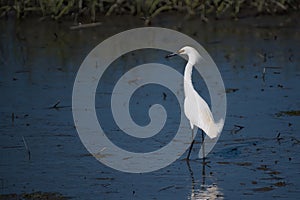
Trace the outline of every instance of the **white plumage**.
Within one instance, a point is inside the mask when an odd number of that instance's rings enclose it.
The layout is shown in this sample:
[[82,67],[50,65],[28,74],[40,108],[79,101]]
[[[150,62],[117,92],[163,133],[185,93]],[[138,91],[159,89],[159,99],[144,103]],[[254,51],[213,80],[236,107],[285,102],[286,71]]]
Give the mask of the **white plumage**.
[[[179,54],[188,56],[188,61],[185,68],[184,75],[184,92],[185,96],[184,103],[184,112],[190,123],[191,128],[193,133],[194,126],[195,126],[203,130],[211,139],[216,138],[221,131],[225,120],[221,119],[219,122],[215,122],[214,118],[208,105],[205,101],[196,91],[193,86],[192,81],[192,70],[195,64],[201,59],[203,59],[199,53],[194,48],[189,46],[186,46],[182,48],[177,52],[169,55],[166,57],[170,57]],[[188,159],[189,159],[190,152],[189,150]],[[194,142],[193,140],[190,151]],[[204,142],[202,146],[204,146]],[[203,152],[204,155],[204,149]]]
[[184,75],[184,92],[185,96],[184,105],[184,110],[186,117],[189,119],[192,130],[196,126],[201,129],[212,139],[218,136],[222,129],[224,123],[222,119],[218,122],[215,122],[212,114],[208,105],[205,101],[195,90],[192,84],[191,76],[193,67],[196,63],[198,61],[202,58],[198,52],[192,47],[186,46],[179,50],[177,54],[184,54],[188,56],[188,62],[185,68]]

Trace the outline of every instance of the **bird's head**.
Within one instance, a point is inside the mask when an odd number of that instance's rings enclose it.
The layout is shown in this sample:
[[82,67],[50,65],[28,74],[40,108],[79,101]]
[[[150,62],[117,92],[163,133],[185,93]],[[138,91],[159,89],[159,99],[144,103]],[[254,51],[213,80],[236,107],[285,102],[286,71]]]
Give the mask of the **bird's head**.
[[189,46],[186,46],[177,51],[177,54],[184,55],[189,55],[196,51],[195,49]]
[[200,54],[199,54],[197,50],[192,47],[188,46],[186,46],[182,48],[176,52],[168,55],[165,57],[167,58],[178,55],[187,55],[189,59],[193,64],[200,60],[202,58]]

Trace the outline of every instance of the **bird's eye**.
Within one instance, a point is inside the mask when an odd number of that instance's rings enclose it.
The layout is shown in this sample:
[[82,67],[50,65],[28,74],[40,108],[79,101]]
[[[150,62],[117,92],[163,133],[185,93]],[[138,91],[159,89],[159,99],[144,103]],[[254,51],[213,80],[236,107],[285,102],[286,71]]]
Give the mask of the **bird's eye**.
[[182,49],[178,51],[178,54],[181,54],[185,52],[185,51],[186,50]]

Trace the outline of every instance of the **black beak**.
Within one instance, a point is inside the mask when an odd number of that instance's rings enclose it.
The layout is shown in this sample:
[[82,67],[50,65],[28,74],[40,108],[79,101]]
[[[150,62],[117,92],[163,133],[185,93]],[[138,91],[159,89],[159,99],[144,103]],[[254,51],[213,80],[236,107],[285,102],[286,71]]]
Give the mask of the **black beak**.
[[177,53],[172,53],[170,54],[165,56],[165,58],[168,58],[178,55]]

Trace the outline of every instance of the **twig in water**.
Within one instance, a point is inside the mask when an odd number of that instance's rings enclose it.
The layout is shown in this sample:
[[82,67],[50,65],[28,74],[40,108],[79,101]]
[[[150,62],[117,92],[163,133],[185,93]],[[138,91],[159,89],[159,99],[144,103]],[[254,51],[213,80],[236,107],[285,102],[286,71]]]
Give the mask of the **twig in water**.
[[11,115],[12,123],[13,124],[14,124],[14,120],[15,116],[14,117],[14,113],[13,111]]
[[[270,66],[268,67],[264,67],[263,69],[262,76],[263,82],[265,82],[265,78],[266,70],[269,69],[273,70],[276,69],[280,69],[283,67],[274,66]],[[281,73],[279,72],[273,72],[276,73]]]
[[244,127],[245,126],[235,125],[234,126],[234,127],[231,131],[231,133],[235,134],[242,130]]
[[283,138],[280,137],[281,133],[278,133],[276,137],[278,141],[279,140]]
[[60,102],[60,100],[59,100],[52,106],[46,108],[50,109],[54,109],[58,110],[62,108],[72,107],[70,106],[59,106]]
[[264,67],[262,74],[263,83],[264,81],[265,83],[265,78],[266,68]]
[[294,144],[300,144],[300,139],[299,141],[296,137],[292,137],[292,141],[295,141]]
[[158,190],[158,192],[160,192],[166,190],[167,190],[174,187],[174,185],[169,185],[171,186],[164,187]]
[[266,62],[267,60],[267,54],[265,53],[261,54],[263,53],[257,53],[257,55],[263,59],[263,62]]
[[26,141],[24,137],[25,136],[22,136],[23,142],[26,150],[28,154],[28,160],[32,159],[31,158],[31,154]]
[[276,137],[276,138],[280,145],[280,140],[284,139],[281,137],[280,138],[281,133],[279,132]]
[[59,100],[52,106],[48,108],[51,109],[58,109],[60,107],[58,105],[60,104],[60,100]]
[[103,24],[101,22],[97,22],[95,23],[83,24],[79,23],[79,24],[75,26],[71,26],[70,28],[71,30],[75,30],[84,28],[88,28],[95,27]]

